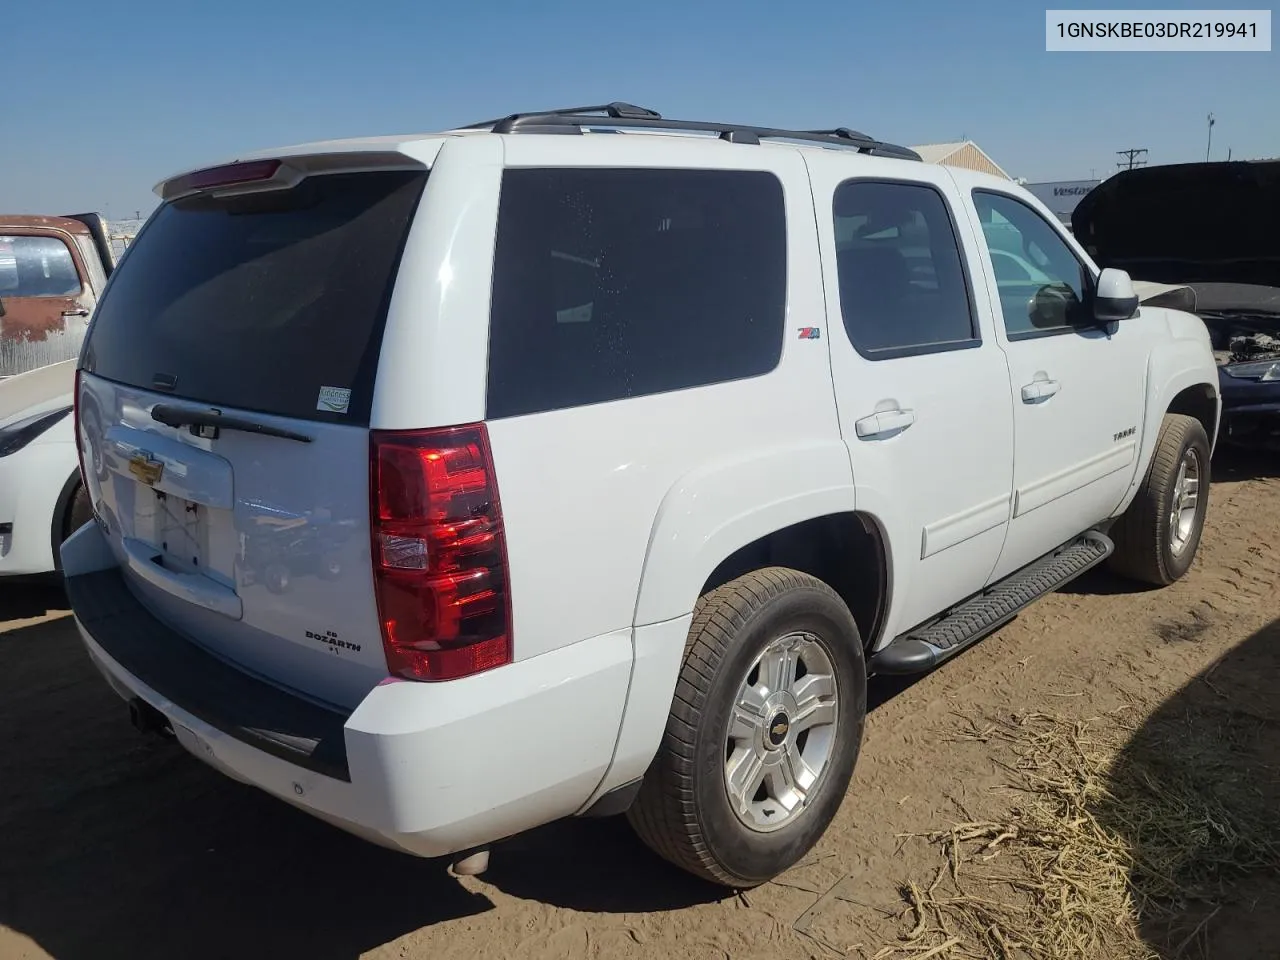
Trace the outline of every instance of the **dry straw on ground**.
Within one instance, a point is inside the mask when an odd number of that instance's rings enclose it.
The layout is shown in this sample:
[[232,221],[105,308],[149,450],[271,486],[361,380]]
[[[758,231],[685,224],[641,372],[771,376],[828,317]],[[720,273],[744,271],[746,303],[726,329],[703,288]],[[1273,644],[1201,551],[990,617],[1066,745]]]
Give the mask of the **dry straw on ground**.
[[1004,814],[985,821],[962,823],[923,838],[939,847],[941,862],[936,875],[923,885],[910,881],[901,889],[911,926],[897,942],[871,955],[878,960],[950,960],[962,957],[1040,960],[1136,960],[1157,957],[1150,933],[1158,928],[1164,956],[1196,956],[1203,952],[1206,926],[1229,895],[1229,883],[1256,869],[1280,869],[1280,834],[1238,750],[1250,730],[1227,715],[1191,718],[1162,726],[1145,725],[1137,736],[1114,716],[1084,721],[1033,713],[970,729],[959,738],[1004,744],[1014,758],[1006,767],[1013,804]]

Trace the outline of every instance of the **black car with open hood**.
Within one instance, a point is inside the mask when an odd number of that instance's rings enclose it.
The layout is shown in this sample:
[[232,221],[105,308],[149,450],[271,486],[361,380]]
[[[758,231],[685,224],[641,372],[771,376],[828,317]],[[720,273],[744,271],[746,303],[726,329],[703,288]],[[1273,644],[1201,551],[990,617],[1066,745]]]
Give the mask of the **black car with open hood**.
[[1181,164],[1140,168],[1119,173],[1100,184],[1080,201],[1072,215],[1072,231],[1100,266],[1126,269],[1135,280],[1188,286],[1194,291],[1194,309],[1209,328],[1219,366],[1222,401],[1222,437],[1227,441],[1280,448],[1280,160]]

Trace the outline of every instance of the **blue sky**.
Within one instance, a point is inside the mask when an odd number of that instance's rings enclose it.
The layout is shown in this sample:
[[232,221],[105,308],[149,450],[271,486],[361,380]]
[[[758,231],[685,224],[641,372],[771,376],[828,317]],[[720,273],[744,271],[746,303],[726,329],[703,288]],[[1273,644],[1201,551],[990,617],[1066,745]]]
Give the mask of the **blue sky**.
[[[177,170],[259,148],[329,137],[433,130],[526,109],[623,99],[657,109],[668,116],[802,127],[846,125],[901,144],[973,138],[1012,175],[1036,180],[1082,178],[1114,169],[1117,149],[1146,146],[1152,164],[1204,159],[1207,113],[1215,113],[1214,158],[1280,156],[1280,53],[1045,53],[1043,4],[1006,0],[981,4],[949,2],[750,2],[652,0],[627,6],[564,0],[517,5],[331,0],[214,0],[184,9],[174,2],[61,0],[55,4],[16,3],[3,14],[5,144],[0,165],[0,211],[18,212],[104,211],[117,220],[154,206],[153,183]],[[1167,1],[1128,8],[1205,8]]]

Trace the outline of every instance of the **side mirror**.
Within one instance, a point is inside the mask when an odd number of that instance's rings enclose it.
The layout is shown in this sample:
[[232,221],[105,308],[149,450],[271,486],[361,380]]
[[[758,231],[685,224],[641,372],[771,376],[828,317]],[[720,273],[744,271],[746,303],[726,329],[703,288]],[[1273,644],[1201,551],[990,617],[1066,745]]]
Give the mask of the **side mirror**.
[[1104,268],[1098,278],[1093,299],[1093,314],[1095,319],[1102,324],[1130,319],[1136,314],[1139,304],[1139,298],[1134,289],[1132,281],[1127,272],[1116,268]]

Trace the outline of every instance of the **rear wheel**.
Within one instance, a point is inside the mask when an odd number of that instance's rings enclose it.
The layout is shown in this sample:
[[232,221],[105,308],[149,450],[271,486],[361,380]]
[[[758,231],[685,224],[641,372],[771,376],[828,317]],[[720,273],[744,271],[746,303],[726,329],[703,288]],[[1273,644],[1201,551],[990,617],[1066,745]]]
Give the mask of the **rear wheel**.
[[741,888],[766,882],[796,863],[821,838],[844,798],[860,746],[866,706],[866,677],[861,638],[849,610],[837,594],[823,582],[793,570],[775,567],[752,572],[707,594],[698,602],[686,647],[685,659],[663,740],[628,817],[637,834],[653,850],[677,866],[713,882]]
[[1159,586],[1167,585],[1182,577],[1192,565],[1200,541],[1208,502],[1210,475],[1209,441],[1201,422],[1189,416],[1168,413],[1164,419],[1147,474],[1134,500],[1110,531],[1116,547],[1111,560],[1112,569],[1125,577]]
[[70,501],[63,532],[63,539],[68,538],[85,524],[93,520],[93,512],[88,492],[84,484],[81,482],[77,484],[75,492]]

